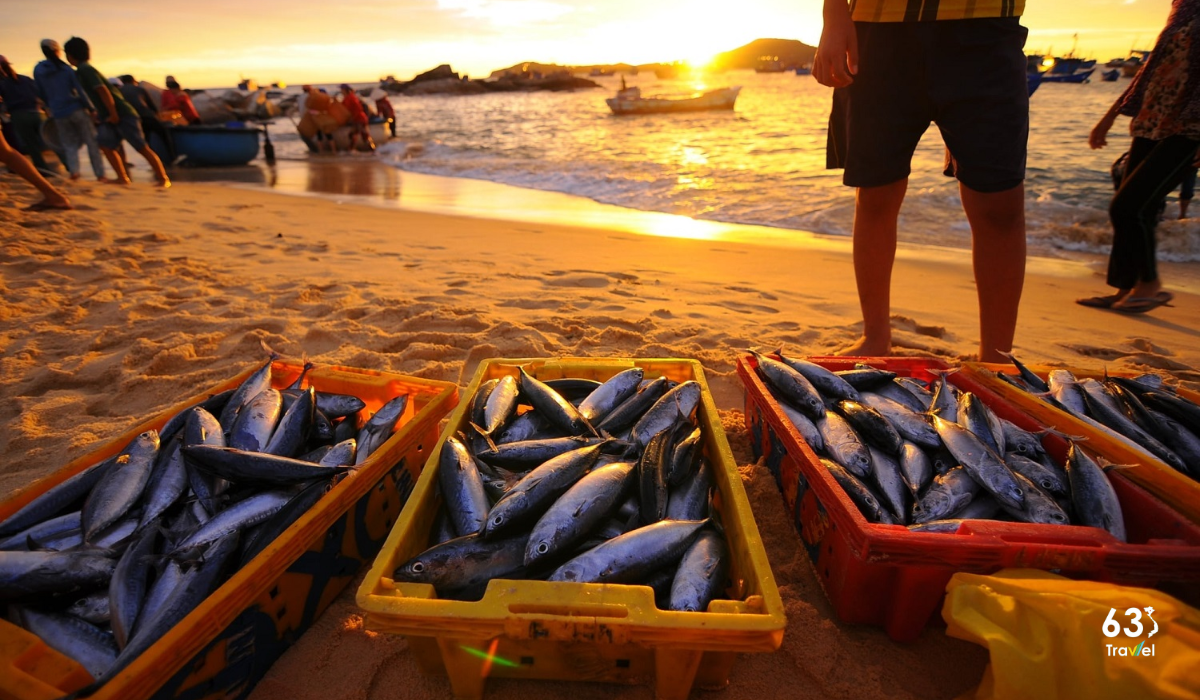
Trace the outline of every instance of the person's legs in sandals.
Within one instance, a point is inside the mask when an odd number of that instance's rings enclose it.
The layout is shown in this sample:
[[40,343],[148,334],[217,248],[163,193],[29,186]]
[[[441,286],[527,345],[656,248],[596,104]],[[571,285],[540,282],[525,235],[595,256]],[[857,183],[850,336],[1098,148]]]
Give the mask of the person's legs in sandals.
[[1197,143],[1180,135],[1159,141],[1140,138],[1134,138],[1126,175],[1109,208],[1114,230],[1114,238],[1107,279],[1109,285],[1128,292],[1112,304],[1110,308],[1128,313],[1144,313],[1170,302],[1172,296],[1165,292],[1157,272],[1155,231],[1157,224],[1158,205],[1180,182],[1195,156]]

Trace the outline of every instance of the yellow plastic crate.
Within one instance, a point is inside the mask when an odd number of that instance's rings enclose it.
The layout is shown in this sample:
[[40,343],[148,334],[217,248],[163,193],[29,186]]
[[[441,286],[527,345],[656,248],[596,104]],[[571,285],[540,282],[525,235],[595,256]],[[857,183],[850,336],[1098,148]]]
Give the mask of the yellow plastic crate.
[[[320,391],[357,395],[371,412],[401,393],[411,397],[394,434],[350,476],[339,483],[249,564],[241,569],[158,642],[90,697],[100,700],[242,697],[262,678],[273,662],[303,633],[340,592],[377,553],[420,474],[427,452],[437,439],[439,422],[457,404],[458,390],[453,384],[392,373],[325,365],[308,372],[308,381]],[[21,628],[0,619],[0,700],[51,700],[92,682],[86,671]],[[45,491],[97,462],[119,452],[134,437],[148,429],[161,427],[172,415],[212,395],[239,385],[257,366],[146,421],[17,494],[0,505],[1,521]],[[300,365],[275,361],[271,381],[276,388],[286,387],[300,374]]]
[[558,679],[639,684],[654,680],[658,698],[686,698],[694,684],[704,688],[724,687],[738,652],[771,652],[780,646],[785,625],[783,607],[750,506],[699,362],[680,359],[495,359],[482,362],[466,394],[471,398],[484,381],[518,373],[520,365],[537,379],[582,378],[603,381],[630,367],[643,367],[647,378],[665,376],[674,381],[697,380],[703,388],[698,417],[703,428],[705,453],[712,465],[719,494],[718,502],[732,558],[730,576],[734,583],[733,599],[713,601],[708,612],[675,612],[656,609],[650,587],[493,579],[480,602],[440,600],[429,584],[397,584],[389,578],[395,567],[427,548],[432,522],[441,505],[435,472],[444,439],[467,427],[471,400],[463,401],[448,422],[405,509],[357,594],[358,605],[367,612],[366,627],[379,632],[405,635],[424,673],[448,676],[456,698],[482,699],[487,677]]
[[[1023,410],[1044,425],[1067,434],[1088,438],[1084,446],[1091,452],[1118,464],[1138,466],[1121,471],[1123,475],[1146,489],[1193,522],[1200,523],[1200,483],[1187,477],[1160,460],[1134,450],[1075,417],[1048,404],[1039,398],[1010,385],[997,377],[995,373],[1016,374],[1016,369],[1010,365],[978,363],[965,363],[962,372]],[[1104,371],[1067,367],[1032,366],[1028,368],[1044,379],[1053,369],[1066,369],[1079,378],[1103,379]],[[1200,403],[1200,394],[1184,389],[1179,389],[1180,395],[1194,402]],[[1108,372],[1109,376],[1136,376],[1127,372]]]

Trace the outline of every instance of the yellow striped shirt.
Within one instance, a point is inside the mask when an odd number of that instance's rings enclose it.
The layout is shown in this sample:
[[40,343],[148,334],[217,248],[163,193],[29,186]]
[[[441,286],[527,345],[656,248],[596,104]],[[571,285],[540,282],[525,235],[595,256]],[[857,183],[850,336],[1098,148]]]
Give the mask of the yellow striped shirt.
[[852,20],[867,22],[904,22],[1021,16],[1026,0],[850,0]]

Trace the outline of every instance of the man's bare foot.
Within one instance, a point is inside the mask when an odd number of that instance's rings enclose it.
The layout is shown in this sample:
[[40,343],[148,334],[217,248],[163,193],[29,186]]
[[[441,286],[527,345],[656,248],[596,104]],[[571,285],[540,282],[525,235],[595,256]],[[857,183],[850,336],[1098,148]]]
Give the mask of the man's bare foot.
[[891,345],[890,338],[882,340],[862,336],[853,344],[835,353],[840,356],[863,357],[881,357],[889,355],[891,351]]
[[172,184],[168,177],[162,180],[157,182],[156,186],[162,189],[169,189]]
[[78,181],[81,177],[80,173],[70,173],[68,178],[72,181]]

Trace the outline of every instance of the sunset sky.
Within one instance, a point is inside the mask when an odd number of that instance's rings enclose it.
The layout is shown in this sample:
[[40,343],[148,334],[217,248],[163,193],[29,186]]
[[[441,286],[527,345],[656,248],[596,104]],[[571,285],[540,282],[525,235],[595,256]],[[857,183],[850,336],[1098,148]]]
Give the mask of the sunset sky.
[[[472,77],[484,77],[493,70],[526,61],[581,65],[614,62],[641,63],[705,57],[765,37],[796,39],[816,45],[821,30],[821,0],[654,0],[334,0],[326,3],[307,0],[204,0],[190,3],[146,0],[4,0],[0,13],[0,51],[25,75],[41,57],[38,44],[43,37],[63,41],[77,34],[91,43],[94,63],[109,77],[127,73],[158,83],[170,72],[187,87],[231,86],[244,76],[263,82],[366,82],[391,73],[403,80],[443,62]],[[1127,54],[1131,47],[1150,48],[1166,20],[1171,0],[1028,0],[1023,22],[1031,31],[1026,51],[1068,51],[1077,32],[1079,54],[1103,60]]]

